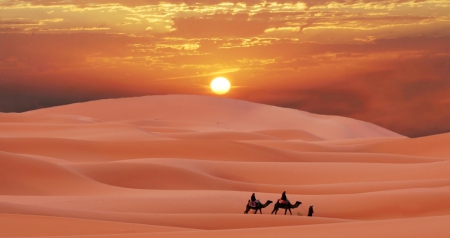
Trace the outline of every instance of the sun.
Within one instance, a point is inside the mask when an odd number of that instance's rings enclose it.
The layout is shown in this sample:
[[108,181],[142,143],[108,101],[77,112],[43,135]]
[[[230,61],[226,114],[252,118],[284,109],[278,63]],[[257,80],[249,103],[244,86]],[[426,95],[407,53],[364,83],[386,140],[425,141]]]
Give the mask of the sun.
[[214,93],[222,95],[223,94],[227,93],[229,90],[231,85],[229,81],[226,78],[222,77],[218,77],[213,80],[212,80],[210,85],[211,89]]

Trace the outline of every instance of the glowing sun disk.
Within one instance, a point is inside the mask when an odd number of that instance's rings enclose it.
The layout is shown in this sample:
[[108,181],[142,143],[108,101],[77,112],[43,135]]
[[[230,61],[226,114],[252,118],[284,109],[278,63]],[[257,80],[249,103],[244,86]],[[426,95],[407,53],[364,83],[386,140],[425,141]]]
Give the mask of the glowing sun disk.
[[212,91],[217,94],[224,94],[228,92],[230,88],[231,84],[230,83],[226,78],[222,77],[218,77],[213,80],[212,81],[210,85]]

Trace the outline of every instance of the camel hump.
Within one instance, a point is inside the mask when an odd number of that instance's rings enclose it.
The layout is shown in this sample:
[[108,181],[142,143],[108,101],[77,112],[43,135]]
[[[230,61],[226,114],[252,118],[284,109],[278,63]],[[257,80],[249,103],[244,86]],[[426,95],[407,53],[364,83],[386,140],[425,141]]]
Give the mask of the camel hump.
[[252,207],[257,207],[258,204],[260,204],[260,201],[258,200],[253,201],[249,200],[248,201],[248,205]]
[[279,200],[278,198],[278,203],[283,204],[287,204],[287,201],[280,198]]

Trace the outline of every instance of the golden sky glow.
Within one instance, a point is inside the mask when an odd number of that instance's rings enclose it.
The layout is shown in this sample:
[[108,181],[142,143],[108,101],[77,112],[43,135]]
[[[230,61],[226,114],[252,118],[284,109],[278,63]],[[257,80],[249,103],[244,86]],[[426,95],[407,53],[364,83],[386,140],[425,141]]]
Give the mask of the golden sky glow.
[[209,89],[210,78],[224,76],[233,81],[234,88],[226,96],[234,98],[310,111],[317,113],[341,115],[369,121],[403,134],[414,136],[449,131],[450,107],[450,2],[446,0],[407,1],[401,0],[339,0],[269,1],[249,0],[224,2],[220,0],[168,0],[164,2],[149,0],[2,0],[0,6],[0,111],[20,111],[61,104],[102,98],[156,94],[213,94]]

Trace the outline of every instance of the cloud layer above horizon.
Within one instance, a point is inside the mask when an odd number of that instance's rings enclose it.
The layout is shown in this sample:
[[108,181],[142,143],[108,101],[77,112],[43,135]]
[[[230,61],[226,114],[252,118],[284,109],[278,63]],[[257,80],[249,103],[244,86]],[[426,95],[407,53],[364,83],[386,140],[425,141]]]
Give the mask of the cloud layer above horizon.
[[164,94],[188,94],[213,95],[207,85],[216,76],[226,76],[234,86],[226,96],[232,98],[298,109],[316,113],[346,116],[374,123],[404,135],[416,137],[450,131],[450,8],[450,2],[446,0],[409,1],[405,0],[305,0],[301,1],[217,0],[170,0],[164,1],[142,0],[127,1],[123,0],[8,0],[0,2],[0,112],[17,112],[70,103],[104,98]]

